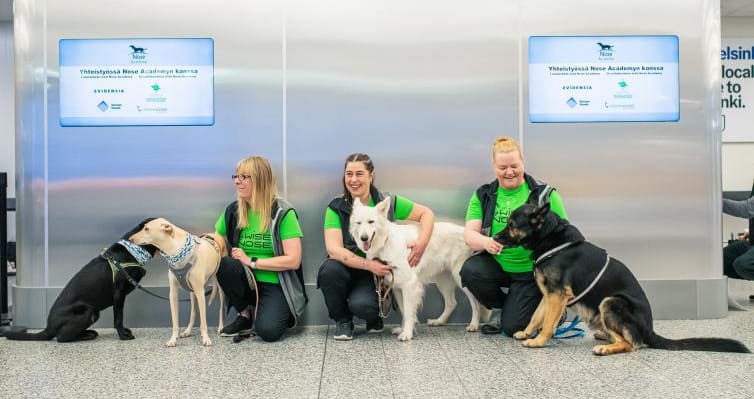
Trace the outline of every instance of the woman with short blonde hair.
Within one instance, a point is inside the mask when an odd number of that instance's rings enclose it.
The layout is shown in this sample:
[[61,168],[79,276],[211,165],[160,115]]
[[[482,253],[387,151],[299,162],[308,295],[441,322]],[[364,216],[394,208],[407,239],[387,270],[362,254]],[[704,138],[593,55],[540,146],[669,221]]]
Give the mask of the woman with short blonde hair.
[[[502,309],[499,325],[489,324],[481,326],[482,333],[489,334],[504,332],[510,336],[527,325],[542,296],[534,279],[531,252],[521,247],[505,248],[491,237],[505,228],[511,213],[517,208],[529,201],[536,201],[547,186],[525,173],[522,152],[515,139],[504,135],[495,139],[492,146],[492,166],[496,179],[478,188],[471,197],[466,214],[465,242],[473,249],[480,252],[470,257],[464,264],[460,273],[463,286],[467,287],[485,307]],[[551,210],[564,219],[567,217],[559,192],[553,190],[550,195]],[[503,286],[508,288],[507,294],[502,291]]]

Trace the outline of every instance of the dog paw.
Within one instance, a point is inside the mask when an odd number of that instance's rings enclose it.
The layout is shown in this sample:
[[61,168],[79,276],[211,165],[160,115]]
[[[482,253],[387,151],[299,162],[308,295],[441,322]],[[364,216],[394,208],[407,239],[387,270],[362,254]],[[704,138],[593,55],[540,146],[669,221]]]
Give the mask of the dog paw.
[[514,332],[513,337],[518,340],[522,340],[526,339],[530,337],[531,336],[524,331],[519,331],[515,333]]
[[480,326],[479,323],[471,323],[466,327],[466,331],[469,332],[476,332],[478,331]]
[[393,335],[397,335],[401,334],[403,330],[402,327],[394,327],[391,331],[391,332]]
[[202,345],[205,346],[212,346],[212,342],[209,336],[203,336],[202,339]]
[[609,348],[609,345],[596,345],[598,346],[594,346],[592,350],[595,355],[601,355],[599,356],[609,355],[612,353]]
[[427,321],[427,325],[430,326],[441,326],[446,324],[447,323],[438,319],[428,319]]
[[403,332],[398,335],[398,340],[403,341],[409,341],[413,338],[412,333],[407,332]]
[[192,336],[191,335],[191,329],[185,329],[179,336],[180,338],[184,338]]
[[222,326],[218,326],[217,331],[218,335],[221,334],[222,330],[223,330],[224,326],[220,325]]
[[168,347],[175,347],[176,345],[176,338],[171,338],[170,340],[166,342],[165,346]]
[[135,338],[132,333],[130,329],[125,328],[122,330],[117,332],[120,340],[131,340]]
[[544,342],[542,342],[536,339],[528,339],[522,342],[524,347],[533,348],[539,348],[544,346]]

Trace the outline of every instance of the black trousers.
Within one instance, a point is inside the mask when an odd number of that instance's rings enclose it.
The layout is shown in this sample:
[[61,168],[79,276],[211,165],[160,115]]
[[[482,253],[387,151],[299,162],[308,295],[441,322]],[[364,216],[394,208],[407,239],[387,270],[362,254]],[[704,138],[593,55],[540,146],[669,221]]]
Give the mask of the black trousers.
[[[462,268],[460,274],[463,286],[468,288],[483,305],[489,308],[502,308],[501,319],[501,328],[507,335],[511,336],[516,332],[524,329],[528,324],[534,312],[542,299],[542,295],[535,281],[533,272],[519,273],[510,273],[503,271],[499,264],[489,253],[484,252],[468,258]],[[508,287],[508,294],[501,291],[502,287]]]
[[350,268],[333,259],[327,259],[321,266],[318,273],[318,286],[322,291],[329,314],[329,317],[337,322],[347,322],[352,320],[354,315],[371,323],[377,321],[379,314],[378,300],[374,283],[373,274],[369,271]]
[[723,250],[723,258],[724,274],[731,278],[749,280],[754,280],[754,247],[751,246],[748,241],[737,240],[730,243]]
[[216,277],[218,282],[228,299],[228,303],[240,312],[251,306],[256,306],[255,332],[263,341],[272,342],[279,340],[287,328],[293,324],[294,319],[280,285],[271,283],[257,282],[259,294],[259,304],[256,303],[256,294],[248,282],[243,266],[239,260],[227,256],[222,258]]

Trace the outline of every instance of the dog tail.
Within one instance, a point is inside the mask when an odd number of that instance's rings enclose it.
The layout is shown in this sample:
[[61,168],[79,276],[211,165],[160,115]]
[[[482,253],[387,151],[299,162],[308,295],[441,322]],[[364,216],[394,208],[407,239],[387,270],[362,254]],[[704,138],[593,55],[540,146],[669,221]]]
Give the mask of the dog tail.
[[673,350],[705,351],[722,352],[747,353],[752,353],[744,344],[737,340],[721,338],[689,338],[673,340],[665,338],[653,332],[652,332],[647,343],[648,347],[656,349]]
[[210,306],[217,295],[218,289],[218,285],[219,285],[216,281],[215,284],[213,284],[208,302],[208,306]]
[[7,331],[2,335],[6,338],[10,340],[38,341],[46,341],[50,340],[56,336],[50,332],[46,329],[36,333],[30,333],[26,331],[26,328],[22,327],[19,328],[15,327],[9,331]]

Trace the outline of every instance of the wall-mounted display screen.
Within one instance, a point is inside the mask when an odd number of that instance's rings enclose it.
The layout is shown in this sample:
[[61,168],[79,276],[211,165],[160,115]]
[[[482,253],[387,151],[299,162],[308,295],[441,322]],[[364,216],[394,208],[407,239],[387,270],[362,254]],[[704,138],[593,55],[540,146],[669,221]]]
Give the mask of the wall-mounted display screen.
[[214,40],[209,38],[188,38],[162,39],[63,39],[59,41],[60,89],[60,126],[128,126],[151,125],[214,125]]
[[529,74],[528,78],[529,122],[671,122],[680,120],[679,83],[679,42],[677,36],[530,36],[528,46]]

